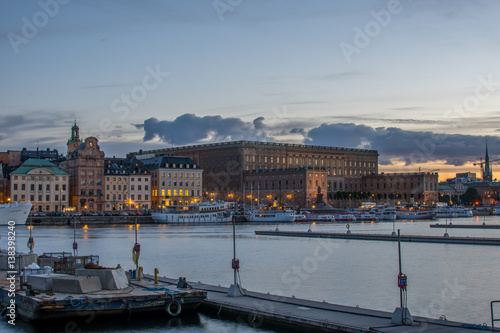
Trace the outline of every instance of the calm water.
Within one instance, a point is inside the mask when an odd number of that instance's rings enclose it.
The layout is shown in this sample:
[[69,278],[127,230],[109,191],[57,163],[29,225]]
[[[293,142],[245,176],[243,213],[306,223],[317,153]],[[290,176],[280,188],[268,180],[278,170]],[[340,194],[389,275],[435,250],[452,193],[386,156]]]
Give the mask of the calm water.
[[[397,243],[353,240],[323,240],[299,238],[256,236],[254,230],[274,230],[277,225],[237,225],[237,256],[240,260],[241,284],[247,289],[347,305],[390,311],[399,305],[399,290],[396,285],[398,269]],[[489,301],[500,299],[498,284],[500,251],[498,247],[487,246],[413,243],[402,243],[403,272],[408,275],[408,307],[412,315],[438,318],[443,315],[449,320],[471,323],[491,323]],[[232,284],[232,225],[194,226],[141,225],[138,230],[141,252],[140,263],[147,274],[158,268],[161,275],[172,277],[184,276],[189,280],[225,286]],[[113,267],[118,264],[127,269],[133,268],[131,254],[135,233],[132,224],[106,227],[92,226],[86,228],[79,226],[76,231],[80,254],[98,254],[101,265]],[[239,323],[218,320],[198,314],[184,318],[165,319],[78,326],[80,332],[265,332]],[[38,226],[33,229],[36,253],[72,251],[73,227]],[[402,234],[427,235],[444,235],[445,229],[430,229],[429,224],[445,220],[410,222],[351,223],[351,232],[374,233],[391,233],[393,229],[400,229]],[[0,332],[79,332],[70,327],[55,327],[35,328],[18,322],[16,328],[0,322]],[[500,229],[483,230],[447,229],[450,236],[500,237]],[[459,219],[453,219],[453,223],[500,224],[500,217],[489,216]],[[312,231],[346,232],[346,223],[311,224]],[[25,227],[17,226],[18,251],[25,251],[29,230]],[[308,230],[308,224],[279,225],[280,230]],[[6,248],[5,230],[2,230],[1,248]]]

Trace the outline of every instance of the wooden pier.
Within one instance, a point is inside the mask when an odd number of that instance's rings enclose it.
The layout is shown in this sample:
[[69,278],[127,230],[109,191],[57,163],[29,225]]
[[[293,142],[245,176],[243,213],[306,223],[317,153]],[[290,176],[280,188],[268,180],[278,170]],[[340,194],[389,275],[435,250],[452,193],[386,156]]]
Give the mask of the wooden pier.
[[[398,242],[398,235],[379,234],[345,233],[311,232],[287,231],[262,231],[256,230],[255,235],[275,236],[296,237],[321,238],[331,238],[357,240],[384,241],[389,241]],[[500,246],[500,238],[463,237],[426,236],[420,235],[401,235],[401,241],[404,242],[440,243],[451,244],[486,245],[491,245]]]
[[[199,306],[202,312],[223,318],[232,319],[253,327],[271,327],[288,328],[294,331],[325,332],[384,332],[389,333],[398,332],[415,333],[419,332],[446,333],[464,333],[487,329],[491,332],[491,327],[467,323],[463,323],[413,316],[413,325],[401,325],[391,324],[392,313],[382,311],[338,305],[325,302],[320,302],[248,291],[243,288],[244,296],[234,297],[227,296],[228,288],[198,283],[188,282],[194,289],[207,291],[207,299]],[[175,284],[177,280],[163,277],[158,279],[162,282]],[[153,276],[146,276],[147,279]]]

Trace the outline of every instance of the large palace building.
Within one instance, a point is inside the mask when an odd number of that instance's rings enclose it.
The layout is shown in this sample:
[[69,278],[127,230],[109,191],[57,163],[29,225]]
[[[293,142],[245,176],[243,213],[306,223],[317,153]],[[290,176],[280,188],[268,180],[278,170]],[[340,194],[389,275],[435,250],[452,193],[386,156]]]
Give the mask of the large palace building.
[[356,149],[324,146],[248,141],[234,141],[228,142],[186,146],[138,152],[129,154],[129,157],[134,156],[139,159],[151,158],[157,156],[182,156],[190,158],[203,169],[203,190],[207,193],[214,193],[219,199],[234,201],[243,196],[244,173],[250,171],[284,169],[305,167],[326,172],[327,178],[327,187],[323,193],[333,193],[339,191],[363,191],[362,184],[362,177],[366,175],[376,175],[378,171],[378,150]]

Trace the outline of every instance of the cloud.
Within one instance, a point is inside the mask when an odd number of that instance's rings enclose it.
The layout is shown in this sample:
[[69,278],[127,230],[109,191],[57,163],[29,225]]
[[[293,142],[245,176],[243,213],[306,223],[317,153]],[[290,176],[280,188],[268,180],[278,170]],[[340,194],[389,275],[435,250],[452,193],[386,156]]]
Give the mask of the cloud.
[[485,151],[486,137],[490,148],[490,156],[495,154],[491,147],[497,147],[500,143],[500,138],[457,134],[442,134],[420,131],[410,131],[392,127],[387,128],[383,127],[375,128],[364,125],[359,125],[348,123],[325,124],[312,129],[307,133],[306,144],[323,145],[356,148],[365,148],[378,150],[381,157],[379,161],[380,164],[390,164],[392,159],[404,161],[406,165],[444,160],[446,164],[457,166],[463,165],[468,162],[478,161]]
[[497,157],[495,148],[500,145],[500,138],[493,136],[481,136],[454,134],[442,134],[425,131],[414,131],[393,127],[371,127],[363,124],[345,123],[324,123],[320,125],[308,124],[306,119],[303,124],[308,127],[296,126],[301,121],[293,119],[274,125],[264,124],[264,117],[259,117],[250,122],[246,122],[239,118],[224,118],[220,116],[208,116],[200,117],[193,114],[184,114],[171,121],[161,121],[155,118],[150,118],[135,127],[144,130],[143,141],[150,141],[159,138],[160,142],[178,145],[183,145],[238,140],[276,141],[281,137],[285,140],[290,140],[291,136],[305,144],[376,150],[379,152],[379,165],[389,165],[397,161],[402,161],[407,165],[438,161],[451,165],[458,166],[477,161],[484,155],[486,138],[488,140],[489,152],[492,159]]
[[220,116],[209,116],[199,117],[193,114],[184,114],[171,121],[161,121],[156,118],[145,119],[144,124],[134,125],[138,128],[142,128],[145,132],[143,140],[148,141],[159,138],[162,142],[179,145],[183,145],[207,142],[215,142],[237,140],[254,140],[271,141],[274,139],[268,136],[265,130],[266,127],[263,122],[263,117],[256,118],[252,123],[246,122],[238,118],[224,118]]

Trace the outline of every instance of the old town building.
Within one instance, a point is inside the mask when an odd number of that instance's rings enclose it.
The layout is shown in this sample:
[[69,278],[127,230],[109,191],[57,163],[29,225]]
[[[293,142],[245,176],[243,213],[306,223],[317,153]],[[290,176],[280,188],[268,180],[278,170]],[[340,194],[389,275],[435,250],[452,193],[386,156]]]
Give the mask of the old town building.
[[241,199],[243,192],[243,173],[254,170],[284,169],[301,167],[305,166],[314,170],[327,172],[327,179],[325,192],[333,193],[339,191],[362,191],[362,176],[376,174],[378,173],[378,154],[376,150],[342,148],[336,147],[250,141],[233,141],[227,142],[177,147],[131,153],[130,156],[135,156],[139,159],[149,158],[157,156],[187,156],[203,168],[203,188],[205,192],[216,193],[217,198],[229,201]]
[[64,211],[68,206],[68,194],[70,178],[68,173],[62,170],[54,164],[47,160],[41,159],[28,159],[20,166],[15,170],[10,173],[10,193],[12,201],[22,201],[29,200],[33,205],[33,210],[40,212],[57,212]]
[[152,208],[158,208],[171,205],[184,205],[202,200],[202,176],[203,170],[192,159],[185,157],[173,157],[162,156],[153,158],[140,160],[144,163],[144,167],[151,172],[151,192]]
[[142,162],[136,159],[114,158],[105,158],[105,211],[126,210],[148,210],[151,206],[151,174],[144,166]]
[[100,150],[97,138],[93,137],[89,137],[74,150],[70,152],[66,161],[61,162],[59,166],[64,170],[70,174],[70,206],[79,211],[103,211],[104,207],[104,183],[103,179],[104,175],[104,152]]

